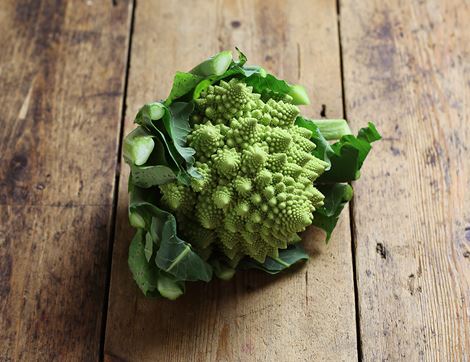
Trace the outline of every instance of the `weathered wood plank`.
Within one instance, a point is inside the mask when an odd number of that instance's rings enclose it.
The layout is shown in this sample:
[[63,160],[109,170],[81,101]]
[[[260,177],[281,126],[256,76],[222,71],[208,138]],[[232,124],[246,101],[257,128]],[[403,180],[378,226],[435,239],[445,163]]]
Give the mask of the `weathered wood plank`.
[[0,3],[0,124],[0,292],[0,361],[98,360],[105,286],[119,130],[126,62],[131,1],[121,1],[114,7],[111,1],[7,1]]
[[[312,257],[304,268],[277,278],[272,278],[257,272],[241,273],[229,283],[215,281],[209,285],[200,284],[188,286],[187,294],[175,302],[145,299],[134,284],[127,267],[127,250],[132,234],[127,221],[127,185],[128,167],[124,164],[121,175],[116,238],[114,252],[105,351],[108,355],[131,361],[239,361],[258,360],[275,361],[314,360],[351,361],[357,359],[354,302],[349,223],[347,212],[328,246],[320,236],[306,235]],[[184,1],[141,1],[137,4],[127,102],[129,111],[126,116],[126,132],[131,131],[133,117],[141,104],[167,95],[175,71],[189,69],[199,61],[219,50],[239,46],[249,57],[250,63],[262,64],[280,76],[306,85],[314,102],[305,112],[318,118],[324,103],[329,117],[342,117],[342,106],[337,17],[334,1],[299,2],[295,1],[193,1],[190,6]]]
[[367,163],[363,179],[357,184],[354,217],[356,227],[357,263],[362,350],[366,361],[389,360],[468,361],[470,354],[470,193],[470,165],[469,161],[470,123],[469,115],[470,75],[469,69],[470,35],[468,28],[470,7],[467,1],[394,1],[344,1],[341,7],[341,27],[347,116],[354,121],[375,119],[384,137]]

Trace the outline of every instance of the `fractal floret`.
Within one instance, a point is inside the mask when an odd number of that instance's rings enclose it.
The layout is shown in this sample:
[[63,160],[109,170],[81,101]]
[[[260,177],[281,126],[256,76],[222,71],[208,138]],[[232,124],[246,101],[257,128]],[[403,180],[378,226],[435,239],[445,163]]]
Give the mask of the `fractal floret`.
[[205,249],[211,245],[218,248],[236,265],[246,254],[262,264],[267,256],[278,258],[278,249],[286,249],[288,245],[299,241],[298,233],[311,225],[314,211],[323,205],[324,196],[313,186],[313,182],[324,172],[328,164],[312,155],[315,145],[311,140],[312,132],[293,123],[299,114],[298,107],[286,101],[271,99],[263,103],[260,95],[240,80],[234,78],[227,82],[222,80],[218,85],[208,87],[196,101],[196,111],[191,117],[193,131],[187,137],[188,145],[195,150],[196,169],[200,171],[202,178],[192,180],[189,187],[175,182],[159,185],[163,195],[162,202],[175,213],[176,219],[184,225],[181,231],[188,241]]
[[246,66],[246,56],[238,50],[238,61],[233,60],[231,51],[224,51],[208,59],[188,72],[177,72],[169,95],[164,101],[145,104],[138,113],[134,122],[139,126],[124,138],[123,155],[130,167],[129,188],[129,218],[131,225],[137,229],[129,248],[129,267],[137,284],[145,295],[175,299],[184,293],[186,281],[210,281],[214,275],[223,280],[230,279],[238,269],[259,269],[274,275],[301,261],[308,259],[308,255],[301,245],[301,232],[311,225],[322,228],[329,239],[343,208],[353,195],[349,181],[358,179],[361,167],[374,141],[381,137],[371,122],[354,137],[345,120],[312,120],[301,115],[298,106],[310,103],[304,87],[278,79],[260,66]]

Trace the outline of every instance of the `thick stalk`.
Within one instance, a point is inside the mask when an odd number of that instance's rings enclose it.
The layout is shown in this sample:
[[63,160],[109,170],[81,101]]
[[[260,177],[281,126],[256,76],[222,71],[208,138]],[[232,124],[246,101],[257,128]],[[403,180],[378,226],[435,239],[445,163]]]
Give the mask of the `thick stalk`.
[[206,60],[191,70],[190,73],[204,77],[215,75],[218,76],[222,75],[228,68],[230,66],[232,59],[232,51],[223,51]]
[[148,159],[154,148],[155,144],[152,137],[145,132],[142,127],[138,127],[125,137],[123,145],[123,154],[126,161],[130,164],[134,164],[138,166],[143,165]]
[[293,98],[293,104],[298,105],[309,105],[310,101],[306,91],[304,87],[300,85],[290,85],[290,90],[288,94],[290,96]]

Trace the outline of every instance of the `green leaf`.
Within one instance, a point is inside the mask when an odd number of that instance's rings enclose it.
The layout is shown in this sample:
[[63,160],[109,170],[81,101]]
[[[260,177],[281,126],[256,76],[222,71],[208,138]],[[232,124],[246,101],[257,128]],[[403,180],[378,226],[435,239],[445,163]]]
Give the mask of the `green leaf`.
[[364,161],[372,147],[371,143],[380,139],[381,137],[372,123],[369,123],[367,127],[360,130],[357,137],[350,135],[343,136],[339,141],[331,145],[331,149],[326,151],[332,167],[317,180],[318,183],[347,182],[358,179],[360,175],[359,171],[362,166]]
[[159,228],[159,224],[156,218],[154,216],[151,221],[150,231],[149,231],[153,241],[158,245],[160,240],[161,231]]
[[307,105],[311,103],[306,92],[305,88],[299,85],[289,85],[286,81],[278,79],[273,75],[265,72],[264,69],[257,67],[253,73],[245,71],[246,79],[244,80],[246,84],[253,87],[253,91],[262,95],[262,99],[269,99],[272,94],[277,94],[289,96],[293,104],[298,105]]
[[[357,137],[350,135],[343,135],[338,142],[330,145],[316,123],[325,122],[329,120],[315,121],[299,116],[295,121],[296,125],[309,129],[312,133],[311,140],[315,143],[316,147],[312,154],[316,157],[327,162],[331,165],[327,170],[315,183],[323,183],[349,182],[357,179],[360,175],[359,171],[372,146],[371,143],[380,139],[381,137],[373,124],[369,122],[368,127],[360,129]],[[328,124],[335,129],[327,130],[327,122],[322,126],[325,133],[332,132],[338,133],[339,128],[343,128],[344,133],[348,130],[337,123],[335,119]]]
[[167,219],[163,225],[161,241],[160,247],[156,255],[156,262],[157,266],[166,272],[171,274],[180,280],[197,281],[195,280],[210,281],[212,277],[212,270],[209,264],[203,261],[192,249],[190,244],[179,238],[176,234],[176,220],[172,214],[167,213]]
[[155,197],[149,192],[131,183],[129,188],[130,196],[129,210],[142,216],[145,221],[145,226],[146,230],[150,230],[154,241],[159,239],[159,248],[156,252],[155,258],[155,262],[158,267],[164,271],[172,275],[177,279],[183,281],[193,281],[198,280],[209,281],[212,276],[212,268],[197,253],[192,250],[191,245],[177,236],[177,226],[175,217],[172,214],[157,207]]
[[241,268],[246,269],[259,269],[264,271],[270,274],[276,274],[303,260],[307,260],[309,257],[308,255],[300,245],[296,244],[294,245],[290,245],[287,249],[279,250],[279,257],[275,258],[267,257],[264,263],[260,263],[250,258],[244,259],[239,264]]
[[200,82],[195,88],[193,94],[193,99],[198,99],[203,91],[206,89],[216,81],[220,77],[216,77],[214,78],[207,78]]
[[[187,134],[191,131],[189,125],[189,117],[195,105],[191,102],[175,102],[169,108],[160,103],[151,103],[141,108],[136,117],[135,122],[141,125],[148,134],[156,138],[165,151],[162,153],[170,156],[171,162],[163,165],[168,167],[177,172],[176,176],[178,180],[182,180],[187,185],[191,177],[197,178],[201,176],[193,166],[194,158],[193,156],[195,152],[192,148],[185,146]],[[164,109],[162,122],[155,123],[151,116],[151,109],[158,106]],[[140,185],[149,185],[148,181],[139,182]],[[155,163],[155,158],[151,160]]]
[[[174,162],[174,166],[180,168],[179,163],[177,160],[177,152],[175,148],[172,144],[169,144],[164,134],[157,126],[154,122],[154,120],[159,120],[164,117],[168,117],[169,112],[167,107],[160,103],[150,103],[143,106],[138,112],[134,122],[142,126],[146,133],[149,135],[157,138],[168,152],[171,157],[172,161]],[[159,119],[152,118],[152,114],[158,113]],[[161,114],[160,116],[160,110],[163,110]]]
[[321,193],[325,196],[324,205],[315,211],[313,215],[314,217],[312,224],[322,229],[326,232],[326,242],[330,239],[332,232],[336,225],[340,215],[344,207],[351,199],[353,195],[353,189],[349,184],[341,183],[331,184],[317,185],[317,187]]
[[191,131],[189,124],[189,117],[195,107],[193,102],[185,103],[187,102],[175,102],[169,107],[170,115],[164,117],[164,121],[165,127],[171,138],[177,151],[183,158],[187,164],[192,165],[194,159],[195,149],[186,146],[186,140],[187,136]]
[[172,88],[168,97],[165,101],[165,105],[170,105],[174,100],[183,96],[192,91],[196,86],[203,78],[201,76],[189,73],[183,72],[177,72],[174,78]]
[[158,279],[157,284],[157,288],[162,296],[171,300],[175,300],[185,292],[185,282],[178,280],[171,275],[160,270]]
[[133,182],[138,186],[143,188],[147,188],[158,185],[164,184],[172,181],[176,179],[176,176],[172,169],[166,166],[161,165],[149,166],[140,166],[140,167],[131,165],[131,170],[133,177]]
[[[195,150],[192,148],[186,146],[186,140],[187,136],[191,131],[189,124],[189,117],[194,108],[194,102],[175,102],[168,107],[163,119],[164,127],[172,142],[170,143],[166,142],[167,149],[177,164],[182,173],[186,173],[191,177],[197,178],[201,177],[197,170],[193,167]],[[179,157],[185,162],[185,167],[180,164],[181,163],[175,160]],[[188,184],[190,180],[183,175],[183,179],[186,179],[184,183]],[[181,179],[180,175],[177,179]]]
[[271,74],[266,74],[264,78],[259,72],[258,72],[251,75],[244,80],[246,84],[253,87],[253,91],[257,93],[262,94],[266,92],[271,92],[289,95],[291,88],[288,83],[283,80],[280,80]]
[[381,139],[382,138],[380,134],[373,123],[369,121],[368,126],[369,127],[361,128],[358,133],[358,138],[366,141],[370,143],[372,143]]
[[171,141],[172,140],[167,140],[167,137],[165,137],[164,133],[157,128],[157,127],[154,126],[153,133],[162,144],[164,148],[167,152],[170,157],[172,166],[181,171],[184,171],[184,169],[181,165],[181,162],[179,160],[179,155],[175,147]]
[[201,81],[195,88],[193,94],[193,99],[198,99],[201,93],[211,85],[223,79],[225,79],[240,75],[244,77],[248,77],[254,74],[262,75],[266,76],[266,72],[262,67],[255,66],[242,67],[233,62],[233,65],[223,74],[219,76],[214,76],[208,77]]
[[144,253],[147,261],[150,261],[150,259],[153,253],[153,247],[154,243],[152,237],[150,233],[147,233],[145,236],[145,242]]
[[146,296],[151,294],[151,292],[155,291],[157,287],[158,273],[158,269],[156,265],[152,263],[148,263],[145,252],[144,239],[144,232],[142,229],[138,229],[134,237],[131,242],[129,249],[128,264],[134,279],[139,287]]
[[245,66],[247,59],[245,55],[237,48],[238,55],[239,60],[236,63],[233,59],[229,67],[224,73],[220,75],[216,75],[208,76],[198,84],[195,88],[193,92],[193,99],[198,99],[201,93],[211,85],[223,79],[239,76],[245,78],[249,77],[253,75],[257,75],[262,78],[267,76],[267,74],[263,67],[255,66]]

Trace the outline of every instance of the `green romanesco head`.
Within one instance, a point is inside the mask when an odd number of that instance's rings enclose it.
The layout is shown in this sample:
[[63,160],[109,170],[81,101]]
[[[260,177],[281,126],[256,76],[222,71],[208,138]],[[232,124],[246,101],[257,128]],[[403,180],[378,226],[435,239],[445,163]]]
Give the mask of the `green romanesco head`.
[[185,226],[181,230],[188,240],[201,251],[216,247],[236,265],[243,256],[247,255],[262,263],[267,256],[278,257],[278,249],[300,240],[296,234],[311,224],[313,211],[323,204],[323,196],[313,185],[313,181],[324,171],[327,164],[311,155],[316,145],[310,141],[311,132],[306,129],[296,126],[294,122],[299,113],[298,108],[289,102],[289,97],[272,97],[264,100],[243,82],[234,78],[228,82],[221,81],[219,85],[209,87],[196,102],[196,110],[192,116],[192,131],[188,137],[188,144],[196,150],[196,167],[203,178],[193,179],[190,186],[172,183],[159,186],[163,195],[162,200],[168,208],[174,211],[179,222]]

